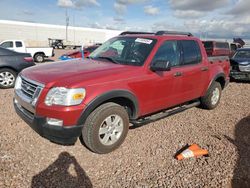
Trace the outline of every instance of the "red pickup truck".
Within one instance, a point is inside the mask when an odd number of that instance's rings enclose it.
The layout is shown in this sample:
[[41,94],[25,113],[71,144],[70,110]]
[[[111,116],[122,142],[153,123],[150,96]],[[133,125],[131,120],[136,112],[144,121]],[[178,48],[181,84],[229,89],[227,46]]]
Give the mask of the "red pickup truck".
[[202,41],[202,42],[204,45],[206,52],[208,56],[231,56],[233,55],[233,51],[231,51],[230,47],[228,42],[209,41]]
[[147,123],[199,105],[207,109],[214,109],[218,104],[221,97],[221,92],[226,86],[229,80],[230,65],[228,57],[208,57],[201,41],[190,33],[178,32],[160,31],[156,33],[132,32],[124,32],[106,42],[96,50],[84,61],[80,59],[70,61],[38,66],[26,69],[19,74],[15,86],[14,106],[17,114],[39,134],[53,142],[66,145],[75,143],[79,136],[86,147],[95,153],[108,153],[119,147],[123,142],[129,129],[130,124]]

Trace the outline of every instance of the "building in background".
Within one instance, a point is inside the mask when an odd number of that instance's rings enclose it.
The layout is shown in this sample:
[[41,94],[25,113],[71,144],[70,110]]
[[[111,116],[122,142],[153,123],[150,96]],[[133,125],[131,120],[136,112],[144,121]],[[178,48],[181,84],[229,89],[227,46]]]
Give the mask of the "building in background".
[[[27,46],[48,46],[48,38],[62,39],[65,40],[66,38],[66,26],[35,23],[24,22],[4,20],[0,20],[0,41],[9,39],[13,39],[24,40]],[[112,37],[119,35],[122,32],[117,30],[95,29],[93,28],[75,27],[69,26],[68,29],[68,39],[67,43],[77,45],[88,45],[98,43],[102,43]]]

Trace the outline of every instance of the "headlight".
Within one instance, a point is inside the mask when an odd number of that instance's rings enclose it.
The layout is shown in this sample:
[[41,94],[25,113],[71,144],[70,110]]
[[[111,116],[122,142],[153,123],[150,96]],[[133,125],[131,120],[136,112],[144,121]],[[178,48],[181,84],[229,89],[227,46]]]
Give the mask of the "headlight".
[[85,98],[86,92],[84,88],[70,89],[69,89],[62,87],[56,87],[51,89],[50,89],[45,99],[45,103],[47,106],[56,105],[68,106],[79,105],[83,100]]
[[250,72],[250,63],[248,62],[240,62],[239,64],[239,68],[241,72]]
[[15,84],[15,88],[14,86],[15,90],[20,90],[21,88],[21,86],[22,80],[20,76],[19,75],[16,79]]
[[242,66],[250,65],[250,62],[240,62],[239,65],[244,65]]

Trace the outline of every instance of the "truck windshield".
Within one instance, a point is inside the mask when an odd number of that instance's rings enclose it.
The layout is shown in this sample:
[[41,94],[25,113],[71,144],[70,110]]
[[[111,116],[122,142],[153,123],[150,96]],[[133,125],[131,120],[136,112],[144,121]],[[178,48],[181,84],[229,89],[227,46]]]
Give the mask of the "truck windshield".
[[92,59],[94,59],[104,61],[108,61],[114,63],[128,65],[138,66],[142,66],[150,53],[156,42],[156,39],[143,38],[137,37],[117,37],[111,39],[106,42],[92,53],[88,56]]
[[250,57],[250,51],[245,50],[241,50],[237,52],[236,53],[234,57],[235,58],[245,58],[249,59]]

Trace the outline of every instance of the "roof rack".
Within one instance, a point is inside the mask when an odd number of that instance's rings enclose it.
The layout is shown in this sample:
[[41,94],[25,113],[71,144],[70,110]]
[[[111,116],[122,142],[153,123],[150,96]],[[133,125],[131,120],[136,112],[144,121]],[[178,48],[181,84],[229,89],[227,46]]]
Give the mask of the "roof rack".
[[185,32],[171,31],[159,31],[154,34],[156,35],[181,35],[194,36],[189,32]]
[[156,33],[148,32],[136,32],[130,31],[127,31],[123,32],[119,35],[123,35],[134,34],[154,34]]

